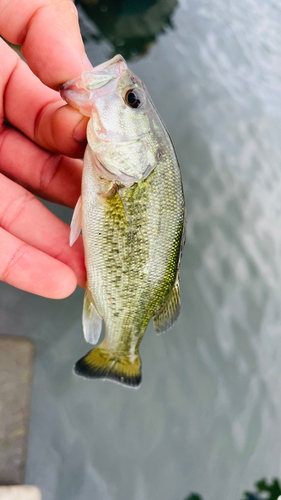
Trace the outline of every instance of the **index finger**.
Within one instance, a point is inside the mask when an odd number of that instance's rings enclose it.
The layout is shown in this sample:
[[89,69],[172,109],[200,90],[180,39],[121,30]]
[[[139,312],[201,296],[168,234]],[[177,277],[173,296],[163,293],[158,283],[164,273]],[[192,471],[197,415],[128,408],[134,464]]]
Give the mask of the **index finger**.
[[86,55],[79,27],[77,9],[71,0],[27,0],[0,0],[0,34],[10,42],[22,45],[22,52],[27,61],[30,68],[40,79],[44,83],[50,87],[57,89],[64,82],[71,79],[92,67]]

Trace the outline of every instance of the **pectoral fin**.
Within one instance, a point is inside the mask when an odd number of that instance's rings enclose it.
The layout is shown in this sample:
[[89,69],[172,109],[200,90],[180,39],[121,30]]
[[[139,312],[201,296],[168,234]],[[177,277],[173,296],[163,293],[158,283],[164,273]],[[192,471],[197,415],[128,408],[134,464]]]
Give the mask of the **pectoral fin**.
[[71,223],[70,240],[69,244],[72,246],[78,238],[80,234],[81,230],[81,213],[82,207],[81,196],[80,196],[76,204],[73,215]]
[[171,291],[165,301],[156,311],[153,317],[153,322],[156,333],[159,334],[165,331],[171,327],[174,323],[178,317],[180,312],[180,295],[179,276],[177,276],[177,279]]
[[86,290],[84,298],[83,313],[82,319],[84,335],[86,341],[91,344],[96,344],[98,341],[101,333],[102,327],[102,319],[98,313],[90,297],[88,290]]

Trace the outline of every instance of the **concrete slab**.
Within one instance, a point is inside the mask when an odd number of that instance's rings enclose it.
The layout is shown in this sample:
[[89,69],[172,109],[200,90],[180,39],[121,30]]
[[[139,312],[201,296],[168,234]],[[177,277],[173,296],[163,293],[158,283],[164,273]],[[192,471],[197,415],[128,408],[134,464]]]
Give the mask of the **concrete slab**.
[[[16,337],[0,336],[0,485],[12,485],[24,483],[24,473],[26,454],[26,449],[30,402],[33,367],[34,345],[31,341]],[[5,498],[0,496],[0,499]]]

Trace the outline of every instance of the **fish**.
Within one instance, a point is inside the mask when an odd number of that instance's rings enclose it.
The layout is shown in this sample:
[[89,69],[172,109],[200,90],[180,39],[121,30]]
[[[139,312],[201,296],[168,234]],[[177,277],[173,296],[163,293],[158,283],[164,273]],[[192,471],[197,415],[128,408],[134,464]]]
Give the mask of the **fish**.
[[85,341],[96,345],[101,335],[103,321],[105,325],[105,339],[79,360],[74,367],[74,372],[82,377],[107,379],[135,389],[140,385],[142,377],[139,346],[151,317],[157,334],[164,332],[174,324],[180,313],[180,286],[179,267],[185,239],[186,214],[183,188],[180,168],[171,139],[152,101],[144,84],[129,68],[121,54],[62,85],[60,92],[64,100],[89,118],[87,129],[87,145],[84,156],[81,195],[75,208],[71,224],[70,245],[74,244],[82,229],[87,277],[82,319]]

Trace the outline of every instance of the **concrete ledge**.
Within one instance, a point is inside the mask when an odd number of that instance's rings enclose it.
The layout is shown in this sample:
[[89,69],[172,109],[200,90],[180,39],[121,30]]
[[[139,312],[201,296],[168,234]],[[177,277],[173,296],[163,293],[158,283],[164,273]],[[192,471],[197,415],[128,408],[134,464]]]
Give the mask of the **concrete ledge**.
[[[31,387],[33,367],[34,344],[28,340],[11,336],[0,336],[0,485],[20,485],[24,483],[24,472],[26,456],[26,448],[30,403]],[[5,498],[2,493],[1,500]],[[10,496],[6,498],[15,498]]]
[[24,486],[0,486],[0,500],[41,500],[41,494],[39,489],[33,486],[28,486],[22,485]]

